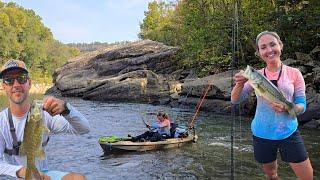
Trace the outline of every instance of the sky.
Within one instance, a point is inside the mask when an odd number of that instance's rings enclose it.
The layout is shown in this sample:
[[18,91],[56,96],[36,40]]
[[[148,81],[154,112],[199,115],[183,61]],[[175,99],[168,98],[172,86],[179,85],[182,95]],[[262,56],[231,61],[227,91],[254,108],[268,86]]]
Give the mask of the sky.
[[103,42],[107,42],[109,43],[123,41],[132,41],[137,40],[140,29],[139,25],[143,21],[144,13],[148,8],[148,3],[153,0],[0,0],[6,3],[12,1],[25,8],[34,10],[36,14],[40,16],[45,26],[51,29],[55,39],[56,39],[63,43],[80,43]]

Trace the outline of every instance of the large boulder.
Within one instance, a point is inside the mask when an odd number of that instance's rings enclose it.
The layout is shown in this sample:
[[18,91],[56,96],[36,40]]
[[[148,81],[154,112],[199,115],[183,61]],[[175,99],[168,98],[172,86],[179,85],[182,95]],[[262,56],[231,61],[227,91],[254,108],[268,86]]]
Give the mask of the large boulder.
[[174,93],[180,85],[175,81],[173,77],[167,74],[177,71],[176,61],[175,57],[179,49],[175,47],[167,46],[160,43],[148,40],[143,40],[125,44],[115,45],[79,56],[70,60],[63,66],[55,71],[54,76],[54,87],[48,92],[58,91],[63,96],[76,96],[91,100],[100,100],[140,101],[154,103],[161,103],[170,99],[170,93]]
[[185,79],[181,87],[181,91],[179,94],[180,98],[178,99],[178,103],[179,107],[196,107],[201,100],[201,99],[205,94],[205,100],[199,109],[203,110],[210,111],[222,113],[228,113],[230,110],[230,95],[232,75],[231,76],[232,71],[225,72],[209,76],[203,78]]

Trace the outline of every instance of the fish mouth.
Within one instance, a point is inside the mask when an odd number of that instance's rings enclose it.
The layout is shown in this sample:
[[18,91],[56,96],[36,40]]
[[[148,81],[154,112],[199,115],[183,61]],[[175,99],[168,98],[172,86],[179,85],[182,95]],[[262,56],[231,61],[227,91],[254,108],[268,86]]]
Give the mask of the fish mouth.
[[243,71],[243,76],[247,78],[249,77],[252,72],[254,72],[253,68],[251,66],[247,65],[247,66],[244,72]]

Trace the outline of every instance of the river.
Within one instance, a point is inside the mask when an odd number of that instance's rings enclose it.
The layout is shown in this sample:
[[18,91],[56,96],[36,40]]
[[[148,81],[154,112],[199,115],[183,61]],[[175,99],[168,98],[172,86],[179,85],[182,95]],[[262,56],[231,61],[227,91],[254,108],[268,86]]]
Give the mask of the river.
[[[196,124],[196,130],[199,137],[198,142],[180,148],[168,150],[143,152],[139,153],[131,153],[116,155],[102,156],[103,152],[98,143],[99,136],[108,135],[127,136],[127,134],[136,135],[142,133],[147,130],[144,126],[143,122],[141,118],[145,118],[149,121],[155,121],[155,115],[157,111],[162,110],[166,111],[174,121],[186,124],[193,116],[194,110],[183,109],[132,103],[107,103],[87,101],[81,99],[69,98],[65,99],[72,104],[90,120],[91,132],[88,134],[80,136],[64,135],[56,135],[52,136],[47,147],[47,153],[49,162],[51,169],[65,171],[74,171],[83,173],[90,180],[121,179],[200,179],[230,179],[231,166],[230,145],[230,127],[233,117],[217,115],[210,113],[200,112]],[[254,161],[251,139],[250,124],[250,120],[244,117],[235,119],[235,123],[234,162],[234,179],[266,179],[259,164]],[[314,170],[315,179],[320,178],[320,159],[319,130],[301,129],[301,133],[304,138]],[[280,179],[295,179],[295,175],[287,164],[280,161],[279,166],[279,173]],[[0,179],[8,179],[8,177],[0,177]]]

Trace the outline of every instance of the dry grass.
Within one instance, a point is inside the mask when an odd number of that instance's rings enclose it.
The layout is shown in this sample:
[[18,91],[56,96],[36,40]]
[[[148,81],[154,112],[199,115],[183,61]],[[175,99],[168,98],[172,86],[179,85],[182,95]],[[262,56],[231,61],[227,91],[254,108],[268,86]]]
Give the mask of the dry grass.
[[[9,101],[8,102],[8,97],[6,95],[3,91],[0,91],[0,110],[1,110],[6,107],[8,107]],[[44,97],[44,93],[30,93],[30,97],[29,97],[31,101],[35,99],[43,99]]]

